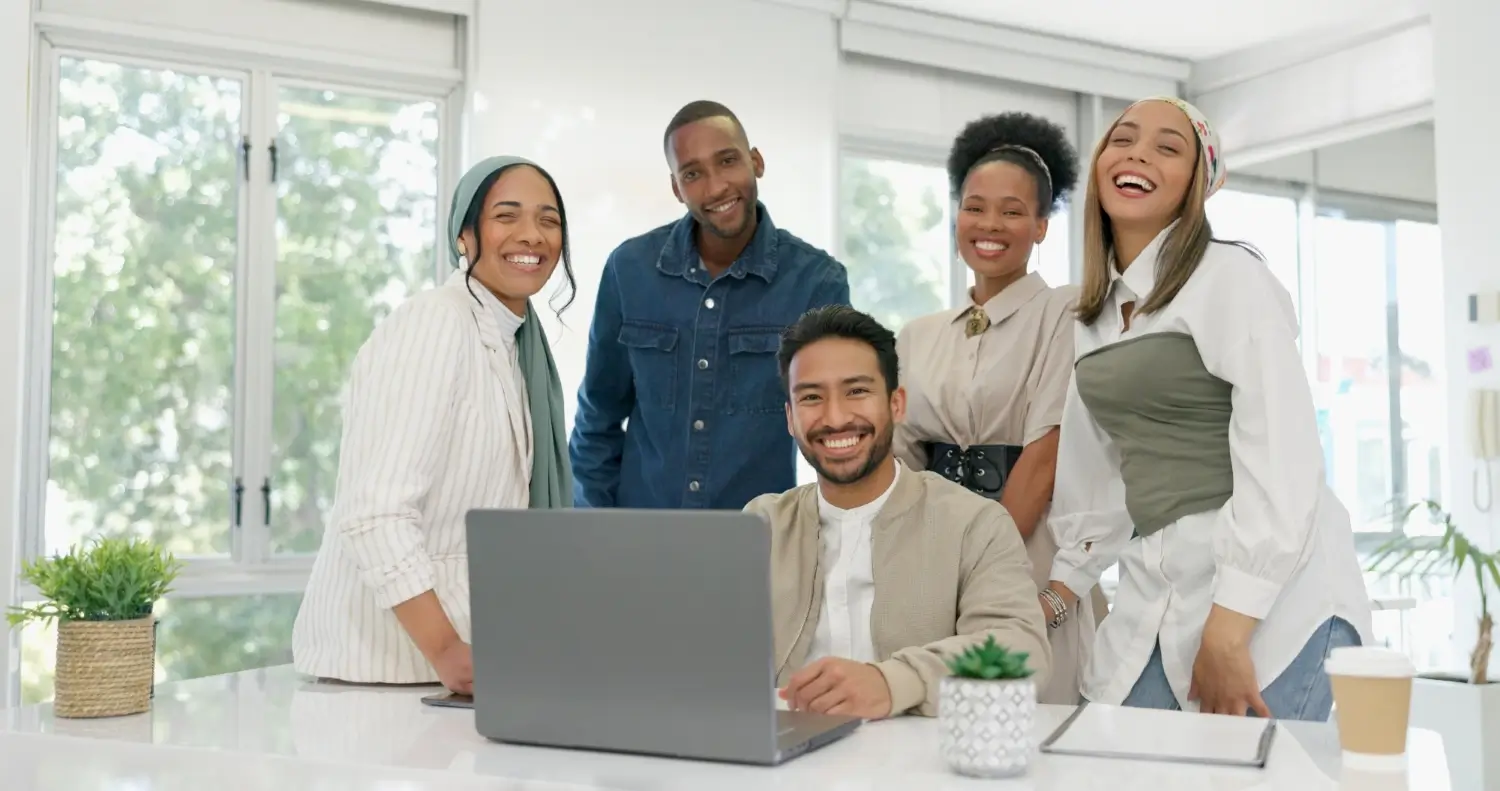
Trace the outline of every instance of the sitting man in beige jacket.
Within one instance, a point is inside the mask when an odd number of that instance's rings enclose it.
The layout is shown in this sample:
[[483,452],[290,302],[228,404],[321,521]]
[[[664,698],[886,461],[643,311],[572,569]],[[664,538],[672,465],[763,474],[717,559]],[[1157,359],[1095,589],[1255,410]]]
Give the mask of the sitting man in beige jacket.
[[780,370],[789,392],[788,427],[819,481],[750,501],[745,510],[763,515],[771,524],[773,614],[779,694],[793,709],[874,719],[909,713],[934,716],[948,657],[993,635],[1000,645],[1026,653],[1039,684],[1050,671],[1050,649],[1027,554],[1016,526],[1005,508],[933,473],[905,468],[892,454],[894,425],[903,418],[905,395],[899,386],[895,336],[871,317],[843,305],[811,310],[784,333],[779,353]]

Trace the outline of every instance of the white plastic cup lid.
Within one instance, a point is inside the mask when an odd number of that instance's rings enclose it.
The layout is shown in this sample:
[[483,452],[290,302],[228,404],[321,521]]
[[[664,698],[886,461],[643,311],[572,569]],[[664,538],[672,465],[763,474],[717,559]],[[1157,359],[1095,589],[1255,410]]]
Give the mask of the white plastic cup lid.
[[1331,675],[1380,677],[1397,678],[1415,676],[1416,669],[1411,659],[1403,653],[1389,649],[1359,646],[1335,648],[1325,660],[1325,672]]

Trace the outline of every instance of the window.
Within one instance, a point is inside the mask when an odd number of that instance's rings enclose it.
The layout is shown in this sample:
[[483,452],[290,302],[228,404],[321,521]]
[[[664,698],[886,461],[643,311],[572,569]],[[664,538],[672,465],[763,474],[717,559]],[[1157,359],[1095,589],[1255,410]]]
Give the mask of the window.
[[1055,209],[1048,222],[1048,231],[1044,242],[1034,248],[1030,265],[1031,269],[1040,274],[1048,285],[1054,287],[1069,284],[1074,281],[1070,239],[1070,221],[1068,207],[1064,206]]
[[909,320],[947,308],[955,289],[955,257],[952,253],[951,209],[946,173],[942,167],[846,154],[841,172],[841,260],[849,267],[852,304],[875,317],[895,333]]
[[1408,501],[1427,499],[1441,502],[1449,499],[1449,483],[1443,466],[1447,451],[1447,422],[1448,414],[1445,335],[1444,285],[1440,233],[1436,223],[1398,221],[1394,222],[1394,261],[1398,326],[1395,336],[1401,362],[1398,380],[1401,438],[1403,449],[1403,493]]
[[278,89],[278,144],[277,241],[272,452],[270,539],[274,553],[314,553],[333,500],[341,426],[340,394],[353,357],[378,322],[407,297],[434,285],[437,231],[438,103],[432,100],[410,100],[308,86],[289,86]]
[[1294,198],[1231,190],[1222,190],[1207,201],[1206,210],[1216,238],[1247,243],[1253,246],[1263,254],[1269,267],[1291,294],[1294,305],[1299,304],[1299,260],[1298,205]]
[[1389,297],[1385,227],[1379,223],[1344,219],[1323,215],[1316,219],[1313,231],[1317,272],[1316,361],[1314,396],[1320,416],[1325,414],[1329,430],[1325,452],[1330,482],[1354,520],[1356,530],[1388,532],[1393,478],[1391,474],[1393,445],[1388,431],[1393,414],[1387,366]]
[[[1437,533],[1421,510],[1405,521],[1398,518],[1408,506],[1426,498],[1443,503],[1449,486],[1443,466],[1448,414],[1444,360],[1443,284],[1437,224],[1372,210],[1345,211],[1336,204],[1322,205],[1314,222],[1316,279],[1316,368],[1313,381],[1332,486],[1353,516],[1363,558],[1398,530],[1410,534]],[[1382,614],[1376,621],[1377,641],[1410,653],[1422,668],[1449,666],[1462,659],[1452,652],[1453,599],[1451,579],[1401,581],[1367,574],[1367,585],[1375,597],[1410,597],[1417,603],[1412,611]]]
[[1444,366],[1442,277],[1437,226],[1433,223],[1351,217],[1329,211],[1314,221],[1317,280],[1316,365],[1314,391],[1324,426],[1330,480],[1355,519],[1357,530],[1377,534],[1399,529],[1431,530],[1420,517],[1410,525],[1394,525],[1392,518],[1409,504],[1422,499],[1444,500],[1446,484],[1442,463],[1446,440],[1447,402]]
[[51,276],[53,304],[43,552],[61,552],[91,535],[133,532],[160,543],[180,556],[229,556],[236,399],[236,263],[244,248],[237,143],[242,136],[246,84],[241,78],[64,56],[57,60],[55,216]]
[[[38,251],[38,297],[50,300],[52,311],[36,311],[38,347],[30,377],[22,556],[52,555],[97,535],[138,535],[158,542],[188,563],[174,594],[159,607],[159,659],[164,680],[287,661],[293,616],[333,498],[340,436],[341,396],[349,364],[375,324],[409,295],[431,286],[444,265],[439,258],[445,103],[452,85],[436,80],[428,93],[394,93],[372,78],[368,87],[315,79],[225,62],[178,63],[47,46],[39,51],[44,87],[39,124],[50,160],[37,179],[38,216],[51,220]],[[53,633],[31,628],[20,635],[23,688],[30,701],[49,691]]]

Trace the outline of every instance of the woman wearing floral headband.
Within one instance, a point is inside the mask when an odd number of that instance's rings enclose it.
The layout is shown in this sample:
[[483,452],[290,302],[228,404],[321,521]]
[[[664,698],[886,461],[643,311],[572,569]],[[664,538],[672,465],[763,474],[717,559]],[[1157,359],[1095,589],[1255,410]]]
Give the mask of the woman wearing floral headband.
[[1347,512],[1327,485],[1311,393],[1297,345],[1298,323],[1290,296],[1253,249],[1213,238],[1203,204],[1226,180],[1218,137],[1197,108],[1176,98],[1156,98],[1129,106],[1095,149],[1086,189],[1084,279],[1078,306],[1077,359],[1062,422],[1055,498],[1049,526],[1060,548],[1051,570],[1050,599],[1062,613],[1117,560],[1121,579],[1110,616],[1101,623],[1082,685],[1084,697],[1101,703],[1324,721],[1331,711],[1331,695],[1322,662],[1332,648],[1369,641],[1371,617]]
[[[1042,117],[1014,112],[974,120],[956,136],[947,162],[950,186],[958,207],[954,231],[958,254],[974,275],[964,306],[923,317],[906,324],[898,337],[898,354],[908,397],[906,418],[898,427],[895,446],[898,457],[910,468],[932,470],[1006,507],[1025,541],[1039,588],[1045,586],[1056,548],[1043,523],[1052,496],[1061,417],[1073,360],[1076,288],[1051,288],[1031,266],[1035,249],[1050,233],[1067,233],[1067,227],[1048,227],[1053,210],[1067,199],[1078,179],[1078,158],[1066,131]],[[1040,702],[1067,705],[1079,703],[1078,675],[1093,635],[1094,613],[1088,601],[1068,618],[1051,620],[1052,671],[1038,692]]]

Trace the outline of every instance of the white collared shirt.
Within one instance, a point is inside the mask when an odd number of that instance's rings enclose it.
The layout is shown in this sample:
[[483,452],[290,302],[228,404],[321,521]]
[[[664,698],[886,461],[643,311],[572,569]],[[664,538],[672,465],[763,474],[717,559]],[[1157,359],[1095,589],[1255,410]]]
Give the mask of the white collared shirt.
[[1104,310],[1092,326],[1080,324],[1075,331],[1076,358],[1110,345],[1154,332],[1189,333],[1210,373],[1233,386],[1229,431],[1234,491],[1220,509],[1187,516],[1144,538],[1133,540],[1117,448],[1092,417],[1071,381],[1064,409],[1050,527],[1059,548],[1050,576],[1076,591],[1088,591],[1118,559],[1121,579],[1110,615],[1102,622],[1080,687],[1088,700],[1117,705],[1130,693],[1159,639],[1167,678],[1184,710],[1197,710],[1187,698],[1203,626],[1214,603],[1261,620],[1249,646],[1261,690],[1283,672],[1321,623],[1336,615],[1352,623],[1367,644],[1372,640],[1370,606],[1354,547],[1349,515],[1327,484],[1311,391],[1296,343],[1298,325],[1291,297],[1265,264],[1240,247],[1212,242],[1195,273],[1171,302],[1158,312],[1132,316],[1129,330],[1122,330],[1121,307],[1127,302],[1143,302],[1154,286],[1156,260],[1167,231],[1163,231],[1122,275],[1114,272]]
[[825,569],[823,604],[807,658],[808,663],[830,656],[865,662],[878,662],[871,631],[871,615],[875,595],[871,550],[873,521],[887,500],[902,472],[902,465],[898,460],[891,486],[872,502],[852,509],[844,509],[831,505],[819,491],[819,516],[822,565]]

